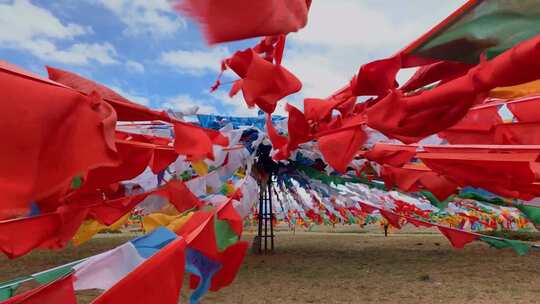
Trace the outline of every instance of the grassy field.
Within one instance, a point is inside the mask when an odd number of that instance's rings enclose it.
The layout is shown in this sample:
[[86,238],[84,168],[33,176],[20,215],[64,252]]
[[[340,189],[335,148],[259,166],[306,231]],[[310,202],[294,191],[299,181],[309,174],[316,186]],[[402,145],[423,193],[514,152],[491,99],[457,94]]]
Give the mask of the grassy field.
[[[249,255],[243,265],[235,283],[225,290],[207,295],[201,303],[466,303],[540,303],[540,252],[533,251],[524,257],[518,257],[512,250],[494,250],[481,243],[470,244],[463,250],[453,250],[442,236],[428,232],[412,233],[392,233],[387,239],[378,231],[363,233],[298,232],[294,235],[280,231],[276,237],[276,251],[271,255],[263,256]],[[103,238],[97,238],[78,248],[71,247],[60,252],[39,251],[14,261],[0,258],[0,282],[20,275],[32,273],[86,256],[92,255],[125,242],[129,238],[118,236]],[[88,303],[97,293],[91,292],[80,295],[80,303]],[[254,235],[247,233],[245,238],[250,240]],[[188,298],[184,293],[182,304]]]

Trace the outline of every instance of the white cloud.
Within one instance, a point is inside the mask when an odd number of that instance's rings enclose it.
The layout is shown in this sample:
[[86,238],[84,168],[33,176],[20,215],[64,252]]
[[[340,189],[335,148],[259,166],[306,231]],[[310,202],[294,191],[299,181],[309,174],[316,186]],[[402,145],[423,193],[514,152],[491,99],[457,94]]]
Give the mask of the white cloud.
[[77,43],[62,49],[57,48],[56,41],[69,41],[80,36],[93,33],[92,28],[70,23],[64,24],[48,10],[34,5],[29,0],[16,0],[14,1],[0,3],[0,47],[24,50],[41,59],[70,64],[84,65],[94,61],[103,64],[110,64],[117,63],[115,47],[108,43]]
[[408,69],[404,69],[400,70],[396,76],[396,79],[400,85],[402,85],[410,79],[418,69],[419,68],[406,68]]
[[[387,1],[367,0],[363,1],[351,0],[335,0],[331,1],[313,1],[307,27],[295,34],[291,34],[288,40],[288,45],[284,58],[284,66],[293,72],[303,83],[302,95],[306,97],[315,97],[324,98],[346,85],[361,65],[371,61],[384,58],[394,54],[442,20],[460,6],[465,0],[449,1],[427,1],[423,0],[393,1],[390,5]],[[398,81],[404,81],[411,72],[407,71],[399,74]]]
[[131,91],[125,91],[119,87],[117,86],[109,86],[112,90],[131,101],[145,106],[149,106],[150,105],[150,101],[147,97],[141,96],[138,94]]
[[216,114],[247,117],[250,116],[257,116],[258,109],[249,109],[244,101],[241,93],[232,98],[229,97],[227,92],[223,90],[219,90],[213,93],[205,92],[200,93],[203,98],[197,98],[187,94],[182,94],[169,98],[162,103],[161,104],[161,108],[184,112],[189,112],[196,105],[199,109],[197,113],[202,114]]
[[303,87],[301,93],[306,97],[323,98],[329,95],[334,91],[347,84],[350,79],[357,69],[356,65],[351,64],[347,67],[343,67],[337,62],[333,62],[339,54],[333,51],[329,51],[325,54],[321,53],[314,49],[304,50],[292,48],[285,54],[284,61],[284,66],[294,74],[301,80]]
[[213,106],[208,104],[208,101],[196,99],[189,95],[185,94],[181,94],[174,97],[167,99],[161,106],[166,109],[171,109],[175,111],[189,111],[193,106],[197,106],[199,109],[197,113],[200,114],[214,114],[218,113],[217,109]]
[[18,45],[3,45],[6,47],[11,47],[28,51],[35,56],[45,60],[76,65],[86,65],[93,61],[103,64],[114,64],[119,62],[116,59],[117,54],[114,46],[108,43],[94,43],[90,44],[86,43],[77,43],[65,49],[58,49],[55,44],[50,41],[43,39],[39,39],[35,40],[30,40]]
[[465,0],[439,1],[412,0],[406,1],[396,1],[391,4],[379,1],[336,0],[332,1],[314,1],[311,7],[309,15],[309,24],[297,34],[290,35],[293,41],[307,44],[337,47],[347,47],[362,48],[364,51],[377,48],[388,48],[393,54],[417,37],[426,32],[465,2]]
[[175,68],[180,73],[185,73],[199,76],[208,73],[220,73],[221,61],[231,55],[227,48],[223,47],[218,47],[216,48],[212,48],[204,51],[194,50],[180,50],[165,52],[161,54],[159,61],[163,64]]
[[297,35],[291,37],[296,41],[316,45],[326,45],[344,47],[361,47],[365,48],[376,47],[382,47],[390,45],[395,45],[397,41],[403,40],[410,36],[411,27],[415,23],[410,23],[404,27],[400,28],[399,35],[396,35],[395,24],[384,12],[376,10],[361,1],[353,0],[339,0],[335,1],[315,1],[312,6],[309,16],[309,25]]
[[229,97],[228,92],[224,90],[218,90],[212,93],[206,92],[206,94],[223,105],[226,110],[226,114],[234,116],[241,116],[245,117],[250,116],[257,116],[258,108],[250,109],[248,107],[244,100],[242,93],[240,92],[233,97]]
[[174,13],[168,0],[94,0],[109,10],[114,14],[126,25],[126,29],[125,33],[129,35],[136,35],[145,34],[157,37],[169,36],[177,32],[178,30],[186,27],[186,22]]
[[132,60],[128,60],[126,63],[126,67],[131,71],[139,73],[143,73],[145,70],[145,69],[144,65],[138,62]]
[[58,62],[83,65],[87,64],[91,61],[95,61],[102,64],[114,64],[118,63],[116,50],[112,44],[108,43],[77,43],[66,49],[47,52],[41,54],[37,53],[35,54],[42,58],[54,60]]
[[0,5],[0,36],[3,42],[9,41],[16,42],[27,40],[32,40],[36,38],[41,37],[60,39],[70,39],[91,32],[91,28],[84,27],[80,25],[71,23],[67,24],[62,24],[52,13],[47,10],[33,5],[29,0],[14,0]]

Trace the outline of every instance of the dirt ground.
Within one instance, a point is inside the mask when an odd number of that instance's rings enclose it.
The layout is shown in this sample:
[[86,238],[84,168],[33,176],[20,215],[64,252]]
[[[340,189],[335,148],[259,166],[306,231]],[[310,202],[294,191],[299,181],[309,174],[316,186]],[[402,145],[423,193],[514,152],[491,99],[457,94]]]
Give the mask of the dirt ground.
[[[276,249],[272,255],[262,256],[248,255],[234,284],[220,292],[207,295],[201,303],[416,303],[540,303],[540,252],[532,251],[524,257],[518,257],[513,251],[492,249],[481,243],[470,244],[463,250],[452,249],[444,238],[437,234],[427,232],[411,233],[392,233],[387,239],[378,231],[363,233],[348,233],[342,230],[341,233],[313,232],[280,232],[276,237]],[[127,241],[128,237],[115,236],[95,239],[78,248],[70,247],[60,252],[38,251],[12,262],[0,257],[0,282],[22,275],[36,272],[80,258],[98,253]],[[98,293],[90,292],[80,296],[80,303],[87,303]],[[245,238],[250,241],[254,235],[247,233]],[[186,303],[187,295],[183,294],[181,303]]]

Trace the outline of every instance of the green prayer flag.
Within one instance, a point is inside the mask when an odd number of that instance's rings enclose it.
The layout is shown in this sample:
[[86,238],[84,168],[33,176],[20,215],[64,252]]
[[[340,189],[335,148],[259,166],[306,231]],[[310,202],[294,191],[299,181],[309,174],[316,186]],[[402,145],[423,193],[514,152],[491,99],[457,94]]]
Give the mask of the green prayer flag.
[[327,216],[323,215],[323,222],[325,225],[329,225],[330,223],[329,218],[328,220]]
[[447,200],[441,201],[434,196],[431,192],[427,191],[420,191],[419,193],[429,200],[432,205],[439,208],[440,209],[444,209],[449,205],[447,204],[453,200],[456,197],[452,195],[446,199]]
[[348,222],[349,225],[351,225],[355,224],[355,219],[353,215],[349,212],[347,212]]
[[184,181],[190,180],[192,176],[190,172],[186,171],[185,171],[180,174],[180,177],[183,182]]
[[72,179],[71,188],[73,189],[77,189],[81,187],[82,183],[82,178],[79,176],[77,176]]
[[342,185],[346,183],[361,183],[366,185],[372,188],[376,188],[382,190],[386,190],[385,184],[380,184],[369,181],[366,177],[350,177],[346,178],[339,176],[333,176],[326,174],[311,167],[299,165],[296,167],[305,174],[312,179],[316,179],[319,180],[325,184],[330,185],[332,184],[337,185]]
[[6,287],[0,289],[0,301],[4,301],[12,297],[18,286],[18,284],[14,284],[16,285],[13,285]]
[[527,254],[530,248],[530,245],[526,243],[520,241],[512,240],[506,240],[507,243],[509,243],[510,247],[519,255],[521,256]]
[[446,21],[446,24],[426,38],[419,45],[412,49],[409,53],[420,57],[444,60],[458,61],[475,64],[480,61],[481,54],[485,53],[488,58],[492,58],[513,47],[523,41],[540,34],[540,7],[536,0],[482,0],[462,11],[454,19]]
[[4,301],[12,297],[19,286],[22,282],[25,282],[32,279],[31,277],[25,276],[24,277],[20,277],[9,281],[0,283],[0,301]]
[[517,205],[515,207],[525,214],[528,219],[535,224],[540,224],[540,207],[533,206],[527,205]]
[[517,254],[521,256],[526,254],[529,250],[530,249],[530,245],[520,241],[504,239],[501,239],[489,237],[481,237],[480,239],[496,249],[512,248]]
[[0,284],[0,302],[10,298],[14,295],[14,293],[20,284],[23,282],[34,280],[42,285],[47,284],[63,277],[72,272],[73,272],[73,266],[83,261],[84,260],[79,260],[67,264],[35,274],[28,276],[20,277],[16,279],[1,283]]
[[460,192],[458,196],[461,198],[468,199],[472,199],[477,201],[486,202],[494,205],[505,206],[507,205],[505,201],[501,198],[497,197],[491,198],[486,197],[480,194],[472,192],[462,192],[464,191]]
[[217,219],[216,218],[215,223],[216,240],[219,251],[223,251],[230,246],[238,242],[239,238],[235,231],[231,228],[229,222]]
[[72,263],[56,268],[37,274],[32,275],[32,276],[38,283],[43,284],[47,284],[60,278],[63,277],[73,271],[73,263]]

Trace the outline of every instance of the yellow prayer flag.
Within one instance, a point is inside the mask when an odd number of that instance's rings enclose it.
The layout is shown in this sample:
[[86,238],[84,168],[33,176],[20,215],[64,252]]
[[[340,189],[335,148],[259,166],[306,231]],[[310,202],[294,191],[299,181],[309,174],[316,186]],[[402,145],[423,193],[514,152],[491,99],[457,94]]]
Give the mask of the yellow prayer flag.
[[182,227],[190,218],[193,212],[189,212],[191,213],[179,215],[169,215],[161,213],[155,213],[147,215],[143,219],[143,228],[145,233],[149,233],[157,228],[162,226],[167,228],[171,230],[171,231],[175,231]]
[[208,174],[208,165],[202,160],[194,162],[191,164],[196,173],[200,176],[204,176]]
[[78,230],[74,237],[73,236],[72,241],[75,246],[79,246],[83,244],[92,238],[96,234],[105,229],[115,230],[120,228],[122,226],[128,221],[130,214],[128,213],[116,222],[109,226],[107,226],[95,220],[85,220]]
[[536,80],[534,81],[514,86],[496,88],[491,91],[489,95],[494,98],[509,99],[517,98],[526,96],[538,93],[540,93],[540,80]]

